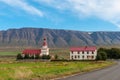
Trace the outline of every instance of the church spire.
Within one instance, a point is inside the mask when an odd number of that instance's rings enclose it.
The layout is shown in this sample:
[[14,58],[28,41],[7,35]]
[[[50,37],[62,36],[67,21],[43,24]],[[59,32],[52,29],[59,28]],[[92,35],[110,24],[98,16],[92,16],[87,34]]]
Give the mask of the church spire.
[[47,40],[45,36],[43,40],[43,45],[42,46],[43,48],[47,48]]
[[49,49],[47,44],[47,40],[46,37],[44,37],[42,46],[41,51],[41,55],[49,55]]

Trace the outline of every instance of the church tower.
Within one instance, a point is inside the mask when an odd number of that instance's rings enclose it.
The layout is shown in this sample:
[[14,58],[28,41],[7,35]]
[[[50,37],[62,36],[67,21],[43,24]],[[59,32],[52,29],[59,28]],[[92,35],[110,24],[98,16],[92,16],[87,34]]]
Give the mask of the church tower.
[[41,50],[41,55],[49,55],[49,49],[47,43],[47,39],[45,38],[44,37],[43,42]]

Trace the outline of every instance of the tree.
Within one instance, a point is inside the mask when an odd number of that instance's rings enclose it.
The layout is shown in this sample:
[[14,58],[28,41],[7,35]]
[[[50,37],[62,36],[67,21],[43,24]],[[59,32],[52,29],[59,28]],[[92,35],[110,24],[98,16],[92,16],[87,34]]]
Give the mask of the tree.
[[101,60],[102,58],[101,54],[98,53],[96,59],[97,60]]
[[120,57],[120,49],[116,48],[111,48],[110,53],[111,51],[111,58],[115,59],[119,59]]
[[102,51],[102,52],[106,52],[107,49],[105,48],[99,48],[97,52],[98,52],[98,53]]
[[105,52],[101,51],[102,52],[99,51],[97,55],[96,60],[106,60],[107,58],[107,54]]
[[102,60],[106,60],[107,58],[107,54],[104,52],[100,52],[102,59]]

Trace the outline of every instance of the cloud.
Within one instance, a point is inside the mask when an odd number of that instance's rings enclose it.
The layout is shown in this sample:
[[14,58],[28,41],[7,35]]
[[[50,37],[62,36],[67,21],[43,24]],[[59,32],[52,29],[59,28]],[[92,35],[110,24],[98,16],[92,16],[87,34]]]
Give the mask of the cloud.
[[81,14],[89,17],[90,16],[95,16],[107,21],[108,21],[114,24],[119,27],[120,27],[120,26],[118,26],[120,23],[119,24],[120,19],[120,15],[119,17],[120,11],[120,4],[119,6],[120,0],[78,0],[80,1],[76,0],[68,0],[69,4],[71,4],[73,8],[72,9],[76,11],[78,13],[83,13]]
[[120,0],[35,0],[41,4],[43,3],[44,4],[57,9],[62,10],[60,9],[64,10],[68,10],[70,11],[81,18],[81,17],[85,16],[83,17],[90,17],[92,16],[97,17],[106,21],[110,22],[115,25],[119,27],[120,27]]
[[39,10],[33,6],[29,5],[28,3],[23,0],[0,0],[0,2],[2,2],[10,6],[15,7],[16,7],[23,10],[28,13],[33,15],[37,15],[41,17],[43,16],[43,12]]
[[35,2],[39,2],[41,4],[47,5],[61,10],[64,9],[65,9],[69,6],[67,6],[68,2],[67,0],[34,0]]

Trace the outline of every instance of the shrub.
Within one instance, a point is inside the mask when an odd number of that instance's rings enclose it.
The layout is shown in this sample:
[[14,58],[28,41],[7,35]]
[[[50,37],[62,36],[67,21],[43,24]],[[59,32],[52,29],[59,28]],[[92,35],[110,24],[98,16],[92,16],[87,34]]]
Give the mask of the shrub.
[[31,59],[35,59],[34,55],[33,55],[29,58]]
[[40,59],[40,55],[36,54],[35,57],[35,59]]
[[33,55],[29,56],[29,54],[25,54],[23,58],[22,54],[18,54],[17,57],[17,59],[50,59],[52,57],[49,55],[43,55],[41,56],[37,54],[35,56]]
[[17,59],[23,59],[22,55],[20,53],[18,54],[17,55]]
[[25,54],[24,59],[29,59],[29,57],[30,59],[29,54]]
[[42,59],[50,59],[52,57],[49,55],[42,55]]
[[59,59],[58,58],[58,55],[57,54],[54,56],[55,60]]

